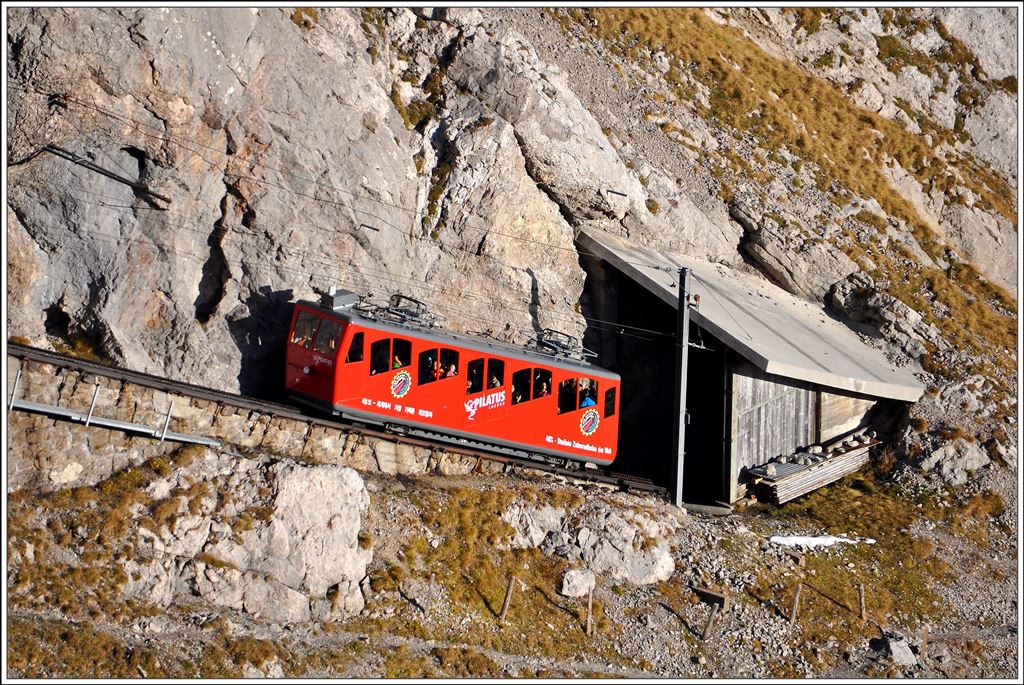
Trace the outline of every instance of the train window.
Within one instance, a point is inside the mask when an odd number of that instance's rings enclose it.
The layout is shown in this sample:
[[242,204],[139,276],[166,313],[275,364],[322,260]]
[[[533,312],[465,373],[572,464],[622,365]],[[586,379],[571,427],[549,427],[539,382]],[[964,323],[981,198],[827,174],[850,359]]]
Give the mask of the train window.
[[581,378],[579,385],[579,408],[591,407],[597,405],[598,389],[598,383],[595,379]]
[[484,360],[481,358],[469,362],[467,369],[467,373],[466,394],[473,394],[483,390]]
[[532,369],[523,369],[512,374],[512,397],[511,404],[515,405],[531,399],[530,394],[530,382]]
[[563,381],[559,384],[558,395],[558,413],[560,414],[573,411],[577,409],[576,396],[577,379],[571,378]]
[[348,352],[346,356],[346,363],[351,363],[363,361],[363,356],[364,332],[358,332],[353,335]]
[[320,319],[308,312],[300,310],[296,322],[291,342],[293,344],[299,345],[308,349],[313,341]]
[[458,376],[458,371],[459,353],[454,350],[442,348],[440,352],[440,364],[443,378],[448,378]]
[[546,369],[539,368],[534,370],[533,385],[533,399],[549,396],[551,392],[552,375],[550,371]]
[[391,369],[397,369],[406,367],[411,364],[411,341],[399,338],[395,338],[393,342]]
[[612,417],[615,413],[615,408],[616,388],[609,388],[605,393],[605,399],[604,414],[605,418]]
[[337,353],[340,335],[342,327],[340,323],[329,319],[324,319],[321,324],[314,345],[314,350],[334,357]]
[[502,387],[504,384],[504,370],[505,364],[503,360],[495,359],[488,359],[487,387],[490,389]]
[[437,380],[441,377],[441,368],[438,356],[438,349],[434,348],[421,352],[419,356],[419,364],[418,381],[419,385],[431,383]]
[[386,338],[372,343],[370,347],[370,375],[375,375],[387,371],[389,367],[390,349],[391,338]]

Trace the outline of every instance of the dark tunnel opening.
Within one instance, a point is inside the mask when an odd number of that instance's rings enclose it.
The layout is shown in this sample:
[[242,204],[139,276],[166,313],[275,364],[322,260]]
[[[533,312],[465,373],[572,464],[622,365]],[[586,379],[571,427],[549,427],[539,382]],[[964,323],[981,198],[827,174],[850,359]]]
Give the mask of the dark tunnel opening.
[[[611,470],[625,475],[650,479],[658,485],[674,488],[676,453],[675,445],[676,309],[597,257],[584,257],[581,262],[587,274],[583,303],[583,315],[594,322],[587,328],[584,345],[598,354],[595,363],[622,376],[621,412],[618,453]],[[691,321],[688,366],[686,451],[684,473],[684,499],[689,502],[712,503],[728,497],[722,459],[726,449],[727,346]],[[601,321],[622,324],[620,328]]]

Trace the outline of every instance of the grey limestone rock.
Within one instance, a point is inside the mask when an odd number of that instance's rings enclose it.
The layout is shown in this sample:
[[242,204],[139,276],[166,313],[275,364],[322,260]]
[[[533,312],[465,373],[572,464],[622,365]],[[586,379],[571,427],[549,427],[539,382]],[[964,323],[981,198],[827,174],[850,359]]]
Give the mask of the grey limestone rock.
[[576,523],[569,522],[562,511],[545,506],[540,508],[513,503],[503,516],[503,520],[511,524],[516,531],[511,544],[515,547],[539,546],[546,553],[580,561],[595,574],[605,574],[617,580],[627,580],[638,585],[649,584],[668,579],[674,571],[674,562],[668,548],[667,537],[672,528],[668,522],[656,520],[637,511],[623,514],[608,510],[598,505],[588,506],[577,512]]
[[[130,577],[123,592],[165,605],[179,592],[186,590],[218,605],[239,609],[278,622],[342,620],[361,611],[365,603],[360,586],[373,552],[359,537],[362,518],[369,505],[369,496],[360,476],[351,469],[332,465],[306,466],[292,462],[234,458],[208,453],[167,477],[168,483],[154,482],[149,488],[155,492],[203,478],[210,482],[224,477],[232,499],[217,511],[200,503],[198,515],[189,513],[183,502],[173,522],[154,531],[140,525],[138,535],[143,548],[149,550],[154,559],[145,563],[132,561],[126,569]],[[238,529],[240,519],[249,523]]]
[[558,593],[568,597],[583,597],[595,588],[596,578],[592,571],[584,569],[569,569],[562,578]]
[[309,597],[305,594],[276,581],[254,574],[243,574],[243,582],[242,605],[245,611],[258,618],[278,623],[302,623],[310,620]]
[[909,643],[901,637],[888,637],[886,641],[886,645],[890,653],[891,658],[898,666],[913,666],[917,665],[917,659],[910,647]]
[[920,468],[926,472],[934,470],[941,478],[951,485],[955,486],[964,484],[969,480],[972,473],[989,464],[991,460],[985,452],[974,442],[959,439],[948,443],[932,451],[920,464]]

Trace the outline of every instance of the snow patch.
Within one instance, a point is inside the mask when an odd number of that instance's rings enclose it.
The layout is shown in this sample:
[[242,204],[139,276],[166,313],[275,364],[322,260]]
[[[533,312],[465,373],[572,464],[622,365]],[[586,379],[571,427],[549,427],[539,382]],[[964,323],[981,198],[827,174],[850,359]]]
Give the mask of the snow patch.
[[876,540],[869,538],[858,540],[851,539],[844,537],[838,537],[829,535],[823,536],[780,536],[776,535],[770,537],[770,542],[784,546],[795,547],[799,546],[807,548],[824,547],[828,547],[837,543],[856,544],[863,541],[867,544],[874,544]]

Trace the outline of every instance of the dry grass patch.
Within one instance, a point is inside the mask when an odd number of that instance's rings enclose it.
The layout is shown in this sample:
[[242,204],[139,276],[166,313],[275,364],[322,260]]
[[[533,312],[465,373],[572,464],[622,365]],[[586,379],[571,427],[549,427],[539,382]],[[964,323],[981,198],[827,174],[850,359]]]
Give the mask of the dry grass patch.
[[[129,580],[122,568],[122,562],[134,556],[134,547],[126,542],[133,523],[133,510],[141,512],[152,503],[143,489],[159,476],[151,461],[140,466],[123,469],[92,488],[82,487],[50,494],[16,493],[9,499],[8,552],[16,551],[12,543],[17,540],[18,551],[24,550],[27,543],[33,546],[34,561],[24,561],[10,569],[9,603],[12,608],[60,610],[72,622],[102,618],[116,622],[153,614],[153,607],[134,599],[121,597],[121,587]],[[53,561],[50,553],[55,545],[76,551],[79,559],[73,564]],[[170,499],[155,505],[157,519],[173,516]]]
[[8,676],[27,678],[109,678],[170,677],[155,651],[141,644],[128,645],[110,633],[96,629],[87,624],[47,620],[10,618],[8,622]]
[[1005,513],[1005,503],[1000,495],[991,491],[986,491],[971,496],[964,502],[946,510],[943,520],[954,535],[966,539],[983,548],[991,547],[991,526],[994,526],[1003,533],[1013,532],[1005,523],[997,520]]
[[[683,64],[692,65],[694,74],[711,90],[711,105],[705,114],[734,129],[753,133],[771,150],[784,146],[816,163],[828,179],[836,179],[861,196],[876,197],[889,214],[914,219],[915,211],[891,188],[881,167],[891,157],[924,181],[933,181],[943,168],[923,138],[910,133],[896,123],[856,107],[838,88],[807,73],[798,65],[773,58],[743,36],[738,29],[713,23],[699,9],[605,8],[586,11],[582,25],[629,57],[640,59],[642,46],[655,51],[663,49]],[[1012,191],[994,177],[982,180],[965,175],[964,183],[1010,220],[1016,222]],[[903,65],[918,61],[910,52],[897,50],[896,39],[887,39],[889,61]],[[766,96],[773,92],[779,99]]]
[[111,364],[115,361],[105,353],[101,343],[90,336],[80,334],[78,335],[69,335],[65,340],[54,336],[47,336],[50,342],[58,353],[80,359],[105,364]]
[[[797,523],[805,530],[837,535],[855,535],[875,539],[875,544],[838,545],[838,549],[806,553],[802,577],[806,586],[801,595],[799,626],[806,648],[824,644],[830,637],[857,640],[877,635],[877,629],[860,621],[858,584],[865,584],[868,617],[884,626],[893,621],[909,624],[941,615],[945,608],[933,587],[946,576],[949,567],[933,541],[915,538],[907,531],[927,507],[901,497],[870,473],[858,473],[773,510],[768,516]],[[783,615],[788,615],[797,580],[763,574],[754,592],[772,599]],[[828,650],[822,650],[816,662],[836,656]]]
[[[886,167],[894,159],[915,177],[925,188],[965,186],[980,197],[980,206],[999,213],[1016,226],[1016,196],[1000,178],[980,162],[966,156],[947,163],[936,156],[933,145],[889,119],[858,108],[844,92],[824,80],[812,76],[799,66],[767,55],[736,28],[712,23],[700,9],[605,8],[569,13],[579,25],[627,57],[641,62],[649,51],[665,50],[676,64],[685,65],[710,91],[710,106],[700,113],[738,135],[750,134],[771,152],[784,148],[816,165],[818,188],[827,189],[836,181],[857,195],[876,199],[889,216],[903,221],[931,257],[944,260],[946,251],[910,203],[889,183]],[[893,286],[892,294],[921,313],[961,348],[994,350],[1004,368],[1015,368],[1008,352],[1016,347],[1016,304],[1011,293],[980,278],[975,267],[954,262],[948,272],[932,268],[907,268],[895,265],[876,245],[857,247],[878,266],[877,280],[888,274],[908,272],[913,277]],[[921,61],[895,38],[883,40],[883,56],[898,67]],[[801,9],[797,23],[811,33],[824,16],[820,10]],[[929,293],[949,308],[948,316],[933,316]],[[735,189],[722,178],[721,197],[730,202]],[[937,27],[952,52],[958,49],[956,42]],[[860,214],[857,219],[877,227],[879,220]],[[913,20],[907,19],[906,28],[912,30]]]
[[[348,628],[390,632],[413,637],[439,639],[512,654],[570,657],[582,650],[594,649],[584,635],[585,601],[558,596],[557,585],[568,566],[561,558],[549,558],[536,549],[509,549],[514,530],[500,518],[519,495],[511,490],[480,490],[467,487],[420,494],[414,499],[429,535],[413,534],[400,557],[404,559],[371,575],[371,582],[379,608],[390,605],[402,610],[392,619],[356,619]],[[422,614],[406,602],[393,599],[407,581],[426,582],[432,573],[448,608],[444,625],[422,620]],[[583,501],[578,492],[525,487],[521,498],[537,506],[550,505],[561,509]],[[603,604],[595,598],[593,623],[598,635],[608,636],[615,630],[604,614]],[[511,575],[518,579],[504,625],[498,621]],[[601,658],[618,659],[601,640]]]
[[405,645],[400,645],[386,654],[381,677],[391,679],[400,678],[404,679],[415,678],[419,679],[426,678],[437,678],[438,676],[433,659],[423,654],[412,654]]
[[436,647],[430,653],[436,660],[445,677],[464,678],[497,678],[504,675],[504,671],[493,659],[473,649],[461,648]]

